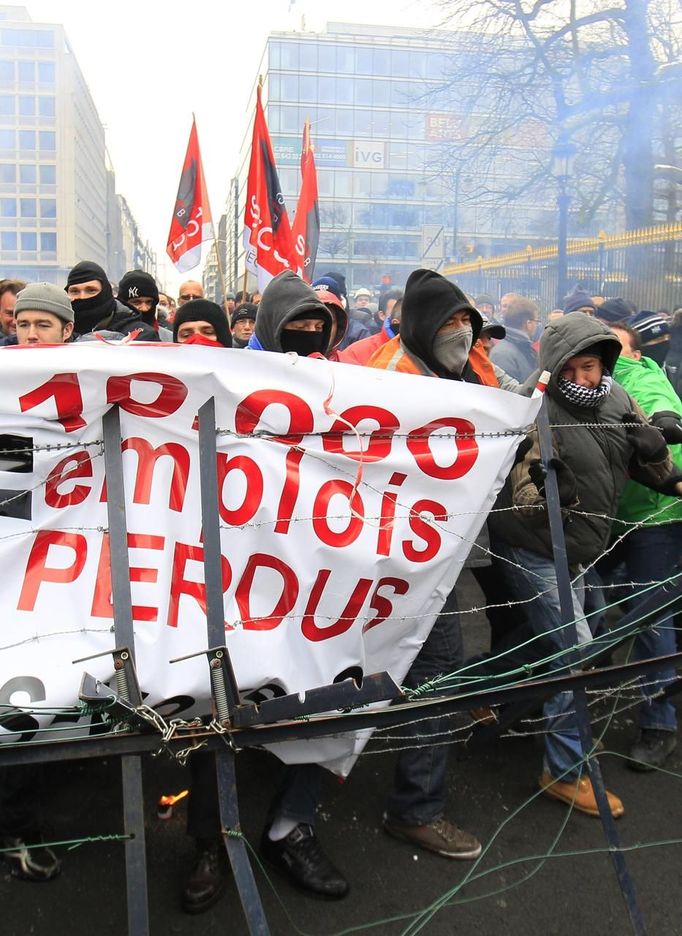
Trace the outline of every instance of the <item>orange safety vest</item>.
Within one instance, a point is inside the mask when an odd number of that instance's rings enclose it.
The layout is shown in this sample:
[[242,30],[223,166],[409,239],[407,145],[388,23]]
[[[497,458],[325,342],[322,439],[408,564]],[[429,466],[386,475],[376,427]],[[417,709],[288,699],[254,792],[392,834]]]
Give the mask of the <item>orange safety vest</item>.
[[[368,366],[404,373],[408,373],[427,376],[435,376],[433,372],[412,355],[403,349],[400,343],[400,337],[396,336],[381,346],[370,358],[367,363]],[[487,355],[480,341],[477,340],[469,354],[469,364],[483,386],[499,387],[499,382],[495,374],[494,368]]]

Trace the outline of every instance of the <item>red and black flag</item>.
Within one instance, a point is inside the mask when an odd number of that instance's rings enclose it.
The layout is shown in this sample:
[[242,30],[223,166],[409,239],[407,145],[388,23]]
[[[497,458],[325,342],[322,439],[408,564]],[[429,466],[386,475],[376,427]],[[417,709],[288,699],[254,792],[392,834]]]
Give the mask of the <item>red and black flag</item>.
[[167,252],[178,271],[183,273],[197,266],[201,259],[201,246],[204,241],[213,239],[213,227],[200,152],[196,125],[194,117],[178,190],[167,245]]
[[294,268],[292,234],[275,163],[274,156],[261,102],[261,86],[257,90],[257,99],[252,141],[246,200],[244,228],[244,244],[247,269],[257,276],[260,291],[276,275],[286,269]]
[[293,227],[294,258],[298,264],[297,271],[307,283],[312,283],[320,233],[320,220],[317,178],[313,147],[310,141],[310,124],[307,120],[304,129],[301,159],[301,187]]

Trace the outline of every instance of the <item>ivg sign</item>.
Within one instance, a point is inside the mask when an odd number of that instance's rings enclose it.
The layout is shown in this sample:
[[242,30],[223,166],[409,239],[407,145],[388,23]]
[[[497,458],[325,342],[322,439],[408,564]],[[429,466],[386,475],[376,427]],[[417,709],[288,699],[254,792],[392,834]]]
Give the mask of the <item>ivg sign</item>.
[[352,145],[352,163],[353,167],[375,168],[383,168],[385,164],[385,142],[367,141],[359,141],[355,140]]

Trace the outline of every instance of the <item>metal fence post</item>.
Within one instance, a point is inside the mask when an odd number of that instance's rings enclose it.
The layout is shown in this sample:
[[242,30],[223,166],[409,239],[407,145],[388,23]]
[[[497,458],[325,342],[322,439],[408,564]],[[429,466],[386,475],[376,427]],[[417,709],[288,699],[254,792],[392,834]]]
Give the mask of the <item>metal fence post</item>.
[[[116,646],[127,646],[134,660],[134,638],[130,584],[125,499],[121,445],[120,415],[118,406],[113,406],[103,417],[104,454],[107,489],[107,508],[110,546],[112,593],[115,639]],[[128,926],[129,936],[149,936],[148,896],[141,755],[123,755],[121,761],[124,820],[124,832],[131,836],[125,844]]]
[[[199,451],[202,519],[206,597],[207,634],[209,647],[222,646],[225,642],[225,630],[222,583],[222,565],[218,506],[215,402],[212,397],[199,410]],[[234,750],[227,746],[216,752],[216,770],[221,829],[250,933],[256,936],[268,936],[269,929],[242,835],[239,817]]]
[[[566,627],[571,645],[577,646],[578,640],[574,617],[571,580],[567,557],[556,472],[551,463],[553,455],[552,439],[548,411],[548,402],[545,396],[536,421],[539,437],[541,457],[547,473],[545,487],[548,513],[557,579],[562,622]],[[620,849],[620,841],[609,806],[598,760],[594,757],[588,757],[587,764],[610,853],[635,936],[645,936],[646,932],[644,921],[637,901],[634,883],[629,873],[623,853]],[[575,688],[573,694],[583,755],[593,749],[593,739],[585,688]]]

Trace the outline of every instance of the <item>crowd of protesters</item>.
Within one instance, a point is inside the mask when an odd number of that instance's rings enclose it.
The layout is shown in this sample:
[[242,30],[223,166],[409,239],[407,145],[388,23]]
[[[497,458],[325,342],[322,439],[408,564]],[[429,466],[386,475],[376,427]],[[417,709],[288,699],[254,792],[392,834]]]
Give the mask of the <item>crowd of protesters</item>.
[[[206,299],[200,282],[184,281],[177,299],[160,292],[152,276],[138,270],[127,273],[115,287],[99,265],[85,260],[70,270],[64,289],[50,284],[0,280],[0,345],[53,345],[90,340],[168,342],[301,355],[449,381],[470,383],[530,395],[542,371],[550,373],[547,394],[559,495],[563,515],[577,635],[583,648],[609,626],[603,613],[605,585],[627,598],[646,585],[667,580],[677,567],[682,551],[682,312],[639,310],[625,298],[593,296],[576,286],[561,309],[541,310],[532,298],[516,294],[467,296],[455,283],[430,270],[414,270],[403,290],[389,288],[376,295],[362,287],[349,296],[343,275],[331,271],[309,285],[288,270],[275,277],[261,294],[228,294],[222,306]],[[491,650],[511,653],[529,644],[531,654],[554,659],[553,667],[566,667],[572,647],[562,621],[545,496],[545,473],[535,430],[519,446],[516,462],[467,561],[487,600]],[[481,854],[481,842],[452,819],[445,797],[449,746],[417,742],[446,730],[441,718],[406,727],[416,742],[398,755],[393,785],[386,796],[383,826],[389,835],[448,858],[470,860]],[[282,768],[281,788],[270,808],[259,849],[263,859],[296,886],[314,895],[335,899],[346,896],[350,884],[323,849],[314,828],[321,797],[321,768],[314,764]],[[225,888],[229,867],[221,836],[213,756],[200,752],[192,756],[188,831],[197,842],[196,860],[182,891],[185,911],[199,914],[214,904]],[[0,838],[14,875],[44,881],[58,874],[61,864],[51,848],[42,845],[37,789],[28,768],[2,768],[0,775]],[[571,693],[563,692],[545,702],[545,754],[538,781],[543,793],[589,815],[598,815],[594,791],[582,768],[584,762]],[[628,765],[642,772],[662,767],[677,744],[676,711],[665,690],[677,677],[669,665],[642,684],[638,737],[633,738]],[[415,687],[440,674],[456,672],[464,660],[455,586],[405,679],[404,686]],[[664,616],[634,639],[634,657],[667,656],[676,650],[674,619]],[[608,792],[608,804],[615,819],[625,812],[618,795]]]

